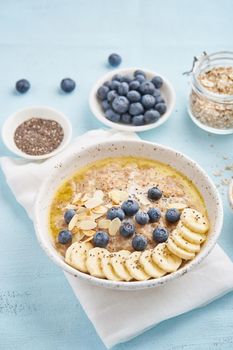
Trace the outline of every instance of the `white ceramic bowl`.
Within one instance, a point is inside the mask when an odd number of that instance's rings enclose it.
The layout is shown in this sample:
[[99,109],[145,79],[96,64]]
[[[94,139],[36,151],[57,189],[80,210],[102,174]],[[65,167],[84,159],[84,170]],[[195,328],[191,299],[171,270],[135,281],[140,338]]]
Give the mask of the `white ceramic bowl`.
[[228,193],[228,197],[231,209],[233,210],[233,181],[232,179],[229,185]]
[[[145,131],[151,129],[156,128],[164,123],[170,116],[174,107],[175,103],[175,93],[173,88],[170,82],[164,77],[160,74],[156,72],[144,69],[138,68],[126,68],[124,69],[120,69],[114,70],[101,77],[94,85],[90,93],[89,100],[89,105],[92,112],[97,119],[109,127],[120,130],[131,132],[138,132]],[[105,117],[104,112],[96,95],[99,87],[105,82],[112,79],[115,74],[128,75],[133,75],[133,72],[138,69],[140,69],[144,71],[149,79],[156,75],[160,76],[163,80],[163,84],[161,88],[161,96],[165,99],[167,106],[167,111],[161,117],[157,122],[140,126],[135,126],[127,125],[120,123],[116,123],[112,122]]]
[[[2,139],[7,148],[14,153],[19,156],[27,159],[36,160],[40,160],[48,158],[58,153],[62,150],[67,146],[71,139],[72,133],[72,128],[70,123],[67,117],[61,112],[49,107],[43,106],[31,106],[33,107],[28,107],[15,112],[8,117],[3,125],[1,133],[2,133]],[[52,152],[42,155],[30,155],[25,153],[19,149],[16,145],[14,141],[14,134],[16,129],[20,124],[29,119],[34,118],[32,117],[38,118],[55,120],[57,122],[61,125],[64,131],[64,137],[59,147]]]
[[[35,220],[34,224],[38,239],[41,246],[52,260],[65,271],[78,278],[88,281],[93,284],[109,288],[123,290],[130,290],[143,289],[158,286],[176,278],[188,272],[196,266],[207,256],[214,246],[221,231],[223,218],[223,212],[221,200],[217,191],[212,181],[207,175],[199,166],[199,165],[184,155],[172,149],[159,145],[143,141],[125,140],[124,142],[120,141],[116,141],[106,142],[89,147],[79,152],[74,152],[61,162],[59,161],[59,165],[54,165],[54,170],[50,173],[38,192],[35,208]],[[101,279],[80,272],[65,263],[64,259],[58,253],[54,247],[49,230],[48,215],[52,199],[56,190],[63,180],[68,177],[81,168],[92,162],[109,157],[118,157],[121,156],[135,156],[148,158],[166,163],[172,166],[192,180],[200,191],[204,199],[206,204],[211,225],[207,240],[203,245],[198,255],[191,261],[177,271],[157,279],[153,279],[141,282],[118,282]]]

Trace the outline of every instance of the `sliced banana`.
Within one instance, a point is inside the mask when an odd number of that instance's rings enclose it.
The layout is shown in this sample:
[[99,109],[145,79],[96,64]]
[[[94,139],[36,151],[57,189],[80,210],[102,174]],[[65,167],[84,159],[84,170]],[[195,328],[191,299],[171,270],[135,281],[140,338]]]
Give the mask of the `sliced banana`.
[[189,252],[177,246],[173,239],[170,237],[169,236],[167,243],[167,247],[170,251],[172,253],[178,257],[185,260],[190,260],[194,258],[195,257],[195,253]]
[[82,272],[88,272],[86,264],[86,260],[87,256],[89,250],[93,248],[92,244],[83,242],[82,243],[76,242],[75,242],[67,249],[66,256],[66,262],[78,270]]
[[118,281],[122,280],[121,279],[117,274],[113,268],[111,261],[111,258],[114,253],[110,253],[110,252],[106,250],[101,260],[101,264],[103,272],[105,276],[108,280]]
[[191,230],[198,233],[206,233],[209,229],[209,223],[207,217],[198,211],[194,209],[189,208],[185,208],[187,209],[184,209],[181,215],[181,222]]
[[167,247],[165,243],[160,243],[153,249],[152,256],[152,260],[163,270],[167,272],[173,272],[177,270],[181,264],[183,260],[179,257],[173,254],[172,253]]
[[145,250],[140,256],[139,261],[145,272],[151,277],[158,278],[166,274],[166,271],[165,271],[161,269],[154,263],[152,259],[152,255],[153,249],[149,249],[151,250]]
[[177,231],[181,234],[183,238],[190,242],[190,243],[201,244],[206,240],[206,235],[201,233],[197,233],[190,230],[180,222],[179,223],[176,228]]
[[143,281],[149,279],[150,277],[143,269],[139,262],[139,257],[140,259],[141,252],[140,252],[134,251],[136,252],[131,253],[127,259],[126,258],[125,264],[131,276],[136,280]]
[[101,261],[106,251],[106,249],[102,248],[95,247],[95,248],[89,250],[87,254],[86,265],[88,272],[93,276],[101,278],[105,278],[105,275],[102,268]]
[[126,281],[130,281],[132,278],[125,265],[125,262],[127,258],[131,253],[129,251],[125,250],[121,250],[113,254],[111,258],[111,262],[114,270],[121,279]]
[[200,244],[191,243],[184,239],[180,233],[176,229],[172,231],[171,237],[176,245],[181,248],[190,252],[195,253],[199,252],[200,250]]

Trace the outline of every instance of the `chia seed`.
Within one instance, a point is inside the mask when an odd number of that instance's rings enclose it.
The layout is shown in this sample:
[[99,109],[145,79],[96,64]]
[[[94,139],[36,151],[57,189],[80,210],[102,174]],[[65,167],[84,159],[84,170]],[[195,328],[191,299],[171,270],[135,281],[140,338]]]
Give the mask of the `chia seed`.
[[31,118],[18,126],[15,131],[14,137],[14,141],[16,145],[20,150],[29,155],[44,155],[50,153],[59,147],[64,137],[64,131],[61,125],[57,121],[38,118]]

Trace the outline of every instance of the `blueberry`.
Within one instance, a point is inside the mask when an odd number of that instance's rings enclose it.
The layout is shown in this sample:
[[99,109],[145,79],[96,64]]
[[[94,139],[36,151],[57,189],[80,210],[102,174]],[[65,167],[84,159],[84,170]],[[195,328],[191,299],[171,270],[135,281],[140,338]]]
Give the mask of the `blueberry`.
[[106,215],[107,217],[107,219],[112,220],[116,218],[117,216],[121,221],[125,218],[125,214],[123,210],[121,209],[123,208],[117,207],[113,207],[109,209]]
[[147,224],[149,221],[149,215],[145,212],[140,212],[142,211],[138,212],[137,212],[135,216],[135,219],[138,224],[143,225]]
[[20,93],[25,93],[30,89],[30,85],[29,81],[25,79],[20,79],[22,80],[17,81],[15,86],[17,91]]
[[121,225],[119,231],[121,235],[122,236],[126,238],[131,237],[135,232],[135,226],[131,223],[128,221],[123,221]]
[[115,123],[116,123],[120,122],[120,118],[121,118],[120,114],[119,114],[115,112],[110,108],[106,110],[105,115],[107,119]]
[[75,81],[70,78],[66,78],[62,80],[60,84],[61,90],[62,90],[67,93],[69,93],[73,91],[75,89],[76,85]]
[[133,80],[133,81],[129,83],[129,89],[132,90],[138,90],[140,86],[140,82],[137,80]]
[[105,248],[109,242],[109,236],[106,232],[102,231],[97,231],[94,235],[92,241],[94,246],[96,247]]
[[144,120],[146,124],[148,124],[156,122],[160,117],[160,115],[158,111],[154,110],[148,110],[144,115]]
[[131,119],[133,118],[129,115],[131,114],[126,113],[124,114],[122,114],[121,117],[121,122],[125,124],[131,124]]
[[120,86],[120,82],[117,80],[112,80],[111,85],[111,89],[114,90],[118,91],[118,87]]
[[148,242],[146,237],[142,235],[137,234],[137,235],[134,236],[132,240],[132,244],[133,248],[137,251],[144,251],[146,249]]
[[159,98],[161,95],[161,93],[159,89],[155,89],[153,93],[153,95],[155,98],[156,96],[156,101],[158,96]]
[[157,110],[160,114],[161,115],[162,115],[166,112],[167,108],[165,103],[157,103],[155,106],[155,110]]
[[157,187],[153,187],[149,189],[148,192],[148,198],[154,200],[159,200],[162,196],[162,191]]
[[135,90],[130,90],[127,95],[128,100],[131,102],[139,102],[141,99],[141,95]]
[[103,85],[99,87],[97,91],[97,97],[101,100],[105,100],[107,97],[108,91],[109,93],[109,88],[107,86]]
[[151,81],[152,81],[152,82],[156,88],[161,88],[161,87],[163,84],[163,79],[161,77],[157,76],[153,77]]
[[155,104],[156,100],[155,97],[149,94],[145,94],[147,95],[143,95],[142,98],[142,105],[147,109],[148,109],[152,108]]
[[107,88],[111,89],[111,81],[106,81],[106,83],[105,81],[103,85],[109,87]]
[[157,227],[157,228],[153,230],[153,238],[155,242],[160,243],[167,241],[168,237],[168,231],[163,227]]
[[121,208],[124,212],[126,216],[133,216],[137,213],[139,209],[139,205],[135,200],[129,199],[128,200],[122,203]]
[[114,90],[112,90],[108,92],[107,96],[107,100],[110,102],[111,102],[115,99],[114,98],[118,96],[117,92]]
[[131,103],[129,109],[129,113],[133,116],[142,114],[144,111],[144,109],[141,103],[137,102],[135,103]]
[[161,216],[161,212],[159,208],[150,208],[147,213],[149,217],[151,223],[153,223],[159,221],[159,220]]
[[144,82],[140,85],[139,90],[141,93],[142,94],[144,95],[149,94],[153,95],[154,91],[155,91],[155,87],[154,86],[151,82],[147,81]]
[[121,56],[119,54],[113,53],[108,57],[108,61],[111,66],[115,67],[119,65],[120,65],[120,64],[122,60]]
[[167,221],[171,223],[175,223],[175,222],[179,221],[180,217],[180,213],[178,209],[174,208],[171,208],[166,211],[165,217]]
[[123,76],[119,74],[115,74],[112,78],[112,82],[114,80],[121,82],[123,77],[121,77]]
[[64,219],[67,224],[69,224],[69,223],[73,217],[76,213],[75,210],[71,209],[67,210],[64,214]]
[[111,108],[111,107],[108,101],[107,100],[103,100],[101,103],[103,110],[105,111],[110,108]]
[[145,75],[140,74],[136,76],[135,79],[135,80],[139,81],[140,84],[145,82],[146,80],[144,76]]
[[138,116],[134,116],[132,119],[132,124],[135,126],[140,126],[145,124],[144,116],[142,115],[136,115]]
[[72,233],[68,230],[63,230],[59,232],[58,237],[58,242],[62,244],[66,244],[71,242],[72,238]]
[[119,95],[123,95],[126,96],[129,90],[129,86],[127,82],[122,82],[118,87],[118,93]]
[[122,82],[125,82],[129,84],[132,80],[133,80],[131,76],[127,75],[126,75],[122,77]]
[[138,76],[139,75],[145,76],[143,77],[146,78],[146,74],[141,70],[136,70],[134,73],[134,77]]
[[164,97],[163,99],[161,96],[162,95],[156,97],[156,104],[159,103],[165,103]]
[[112,106],[115,111],[120,114],[126,113],[127,112],[129,107],[129,103],[128,99],[124,96],[120,96],[115,98],[114,99],[112,103]]

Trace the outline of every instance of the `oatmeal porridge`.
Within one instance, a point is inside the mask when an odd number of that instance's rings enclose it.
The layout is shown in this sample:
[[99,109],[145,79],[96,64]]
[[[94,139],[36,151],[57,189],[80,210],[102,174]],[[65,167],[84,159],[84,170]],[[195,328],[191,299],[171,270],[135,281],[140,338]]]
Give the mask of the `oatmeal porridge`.
[[192,260],[199,251],[209,229],[209,225],[205,205],[201,195],[191,181],[168,165],[147,159],[126,157],[105,159],[92,164],[82,169],[64,182],[57,191],[51,204],[50,217],[50,227],[55,246],[68,264],[80,271],[101,278],[126,281],[156,278],[175,271],[188,260]]

